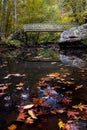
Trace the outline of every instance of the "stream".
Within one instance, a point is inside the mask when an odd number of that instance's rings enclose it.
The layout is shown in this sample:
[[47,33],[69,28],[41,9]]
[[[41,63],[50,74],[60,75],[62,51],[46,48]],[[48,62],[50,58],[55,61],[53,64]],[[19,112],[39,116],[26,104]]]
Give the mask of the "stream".
[[[67,117],[66,119],[66,114],[69,110],[73,111],[72,107],[81,103],[86,105],[87,103],[87,53],[82,50],[72,50],[74,49],[68,50],[59,50],[56,47],[52,48],[31,48],[24,50],[20,51],[18,50],[1,54],[0,59],[0,114],[0,130],[11,130],[10,126],[14,123],[17,127],[16,130],[41,130],[39,129],[46,130],[59,130],[58,123],[59,119],[60,119],[64,122],[68,122],[68,120],[73,120],[73,123],[70,124],[70,130],[87,130],[87,106],[86,108],[83,104],[83,112],[76,108],[76,112],[79,112],[79,119],[76,119],[72,117]],[[34,123],[28,124],[25,123],[25,120],[20,121],[20,120],[16,121],[18,114],[18,106],[24,106],[28,104],[32,104],[36,105],[34,99],[38,99],[39,98],[44,99],[41,104],[38,105],[38,107],[34,106],[31,110],[36,113],[38,119],[35,120],[31,115],[32,120],[33,118]],[[49,104],[51,108],[45,107],[47,106],[42,107],[43,104]],[[39,116],[40,112],[41,109],[42,113],[46,112],[46,113]],[[59,110],[59,109],[65,113],[63,115]],[[57,108],[57,112],[55,112],[55,108]],[[66,109],[65,110],[64,112],[62,108]],[[52,90],[51,92],[51,88],[53,88]],[[69,101],[72,100],[72,102]],[[70,94],[71,91],[71,96]],[[69,129],[64,129],[67,130]]]

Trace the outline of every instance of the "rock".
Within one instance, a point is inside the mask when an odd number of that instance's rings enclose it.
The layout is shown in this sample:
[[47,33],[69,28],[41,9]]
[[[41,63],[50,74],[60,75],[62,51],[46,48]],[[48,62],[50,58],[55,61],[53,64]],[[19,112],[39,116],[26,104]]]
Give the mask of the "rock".
[[79,41],[83,39],[83,38],[87,36],[87,24],[83,24],[83,25],[75,27],[72,27],[72,28],[68,30],[63,32],[61,35],[60,39],[59,40],[60,44],[62,42],[68,42]]
[[61,54],[59,54],[61,62],[68,65],[75,67],[80,68],[80,69],[85,67],[86,66],[86,62],[82,59],[78,57],[73,55],[71,56],[72,55],[67,55],[59,53]]

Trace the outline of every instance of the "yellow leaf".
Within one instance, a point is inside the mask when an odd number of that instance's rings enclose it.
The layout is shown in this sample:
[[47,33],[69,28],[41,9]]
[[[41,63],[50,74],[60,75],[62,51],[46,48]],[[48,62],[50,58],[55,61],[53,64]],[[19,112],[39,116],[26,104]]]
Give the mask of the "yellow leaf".
[[33,111],[32,110],[28,110],[28,114],[34,119],[38,119],[37,118]]
[[80,104],[73,106],[72,107],[76,109],[78,109],[82,111],[83,109],[87,109],[87,105],[85,105],[81,103]]
[[64,128],[64,124],[65,125],[61,119],[59,119],[58,125],[60,129]]
[[52,114],[56,115],[56,112],[55,111],[51,111]]

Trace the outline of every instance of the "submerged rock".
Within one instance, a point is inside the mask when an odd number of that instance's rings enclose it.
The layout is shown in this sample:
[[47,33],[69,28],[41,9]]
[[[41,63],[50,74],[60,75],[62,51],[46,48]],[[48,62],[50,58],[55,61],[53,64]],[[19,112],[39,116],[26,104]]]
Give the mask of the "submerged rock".
[[67,55],[69,56],[63,54],[59,54],[60,58],[61,61],[65,64],[67,64],[74,67],[80,68],[84,68],[86,66],[86,62],[82,59],[76,56],[71,56]]

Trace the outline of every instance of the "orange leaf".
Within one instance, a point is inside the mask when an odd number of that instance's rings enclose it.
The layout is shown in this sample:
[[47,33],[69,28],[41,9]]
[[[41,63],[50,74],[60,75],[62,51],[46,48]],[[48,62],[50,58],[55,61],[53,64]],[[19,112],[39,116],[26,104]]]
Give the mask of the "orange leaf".
[[17,126],[13,124],[7,128],[9,129],[7,130],[16,130]]
[[70,127],[68,123],[67,122],[64,126],[64,130],[70,130]]

